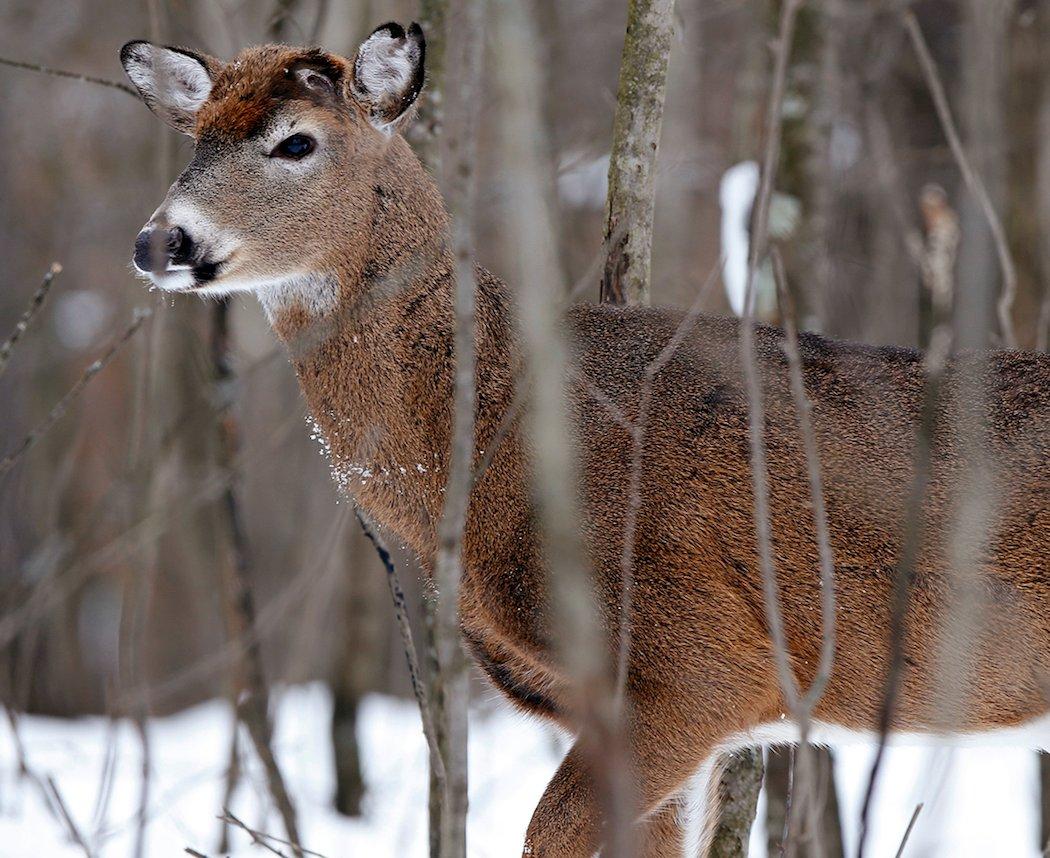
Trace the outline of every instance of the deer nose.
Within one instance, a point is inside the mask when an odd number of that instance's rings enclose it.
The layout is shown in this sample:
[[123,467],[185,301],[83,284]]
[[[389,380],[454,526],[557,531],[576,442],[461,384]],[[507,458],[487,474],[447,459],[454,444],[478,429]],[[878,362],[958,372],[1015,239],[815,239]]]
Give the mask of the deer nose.
[[194,246],[191,238],[182,228],[176,226],[166,229],[155,227],[147,227],[140,232],[135,242],[134,263],[140,271],[158,274],[165,272],[169,264],[181,265],[189,263],[193,256]]

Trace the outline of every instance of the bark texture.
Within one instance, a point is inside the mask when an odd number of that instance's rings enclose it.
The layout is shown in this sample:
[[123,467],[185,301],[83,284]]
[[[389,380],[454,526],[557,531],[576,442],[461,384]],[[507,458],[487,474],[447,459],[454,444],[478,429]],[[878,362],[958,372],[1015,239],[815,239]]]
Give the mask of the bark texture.
[[602,302],[649,304],[656,162],[663,117],[668,67],[673,31],[674,0],[631,0],[619,78],[612,153],[609,168],[606,225],[607,259],[601,286]]
[[464,534],[475,456],[475,320],[476,286],[474,271],[474,164],[476,157],[477,105],[479,101],[483,11],[482,0],[451,0],[447,10],[446,35],[449,60],[447,113],[442,141],[443,185],[451,221],[451,240],[456,272],[454,352],[455,370],[452,448],[442,516],[439,524],[435,582],[438,590],[434,629],[434,638],[438,669],[434,684],[438,723],[437,736],[445,772],[439,845],[440,858],[463,858],[466,854],[466,823],[468,802],[467,751],[470,678],[468,659],[463,647],[458,608]]
[[747,855],[751,826],[763,780],[763,764],[761,748],[749,748],[734,755],[720,777],[718,790],[719,806],[719,822],[709,850],[709,858],[739,858]]

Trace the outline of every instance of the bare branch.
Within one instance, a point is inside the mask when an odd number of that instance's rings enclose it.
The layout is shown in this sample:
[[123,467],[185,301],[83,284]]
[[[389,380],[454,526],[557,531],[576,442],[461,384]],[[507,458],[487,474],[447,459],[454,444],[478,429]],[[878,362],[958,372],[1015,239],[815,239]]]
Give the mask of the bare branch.
[[924,806],[920,801],[916,806],[911,816],[895,856],[895,858],[902,858],[906,846],[919,815]]
[[70,389],[53,407],[43,422],[33,429],[13,451],[0,461],[0,476],[8,472],[19,460],[64,414],[69,407],[82,393],[94,377],[100,373],[140,328],[143,323],[153,312],[149,309],[135,310],[131,324],[107,349],[101,356],[88,366],[80,377]]
[[1004,343],[1010,349],[1017,345],[1011,314],[1017,288],[1016,270],[1002,223],[993,205],[983,182],[971,165],[958,133],[940,76],[916,16],[910,9],[906,8],[901,13],[901,21],[911,41],[936,109],[944,133],[967,186],[976,199],[986,219],[994,241],[1003,279],[1002,290],[997,306],[1000,329]]
[[606,820],[604,855],[628,855],[631,819],[628,768],[623,757],[607,661],[607,643],[594,602],[594,584],[579,526],[575,440],[568,413],[565,385],[568,377],[568,349],[563,337],[560,310],[564,282],[554,250],[557,244],[548,192],[550,177],[544,166],[545,138],[542,130],[540,97],[543,87],[534,48],[537,38],[526,4],[508,1],[497,4],[498,36],[502,52],[497,74],[501,102],[506,106],[499,137],[508,188],[506,213],[509,230],[514,237],[514,266],[521,293],[520,322],[530,381],[529,425],[533,495],[547,575],[552,637],[559,663],[571,689],[573,715],[581,733],[577,744],[595,783],[595,793]]
[[822,622],[822,646],[817,672],[806,694],[804,705],[810,711],[822,694],[833,668],[836,639],[835,616],[834,565],[824,497],[818,446],[812,422],[812,405],[805,389],[802,364],[798,341],[798,331],[794,308],[787,291],[783,260],[777,247],[771,248],[776,288],[782,317],[785,336],[784,349],[788,359],[791,389],[799,419],[799,430],[803,441],[819,557]]
[[[885,680],[879,716],[879,740],[866,787],[861,812],[857,856],[863,858],[871,806],[878,777],[884,756],[905,665],[904,643],[912,583],[923,536],[921,522],[923,506],[931,476],[933,447],[942,395],[943,374],[952,343],[948,306],[934,304],[940,316],[932,332],[925,360],[926,382],[915,449],[913,478],[904,513],[905,530],[902,541],[901,558],[897,569],[890,620],[890,663]],[[943,243],[928,235],[927,259],[923,260],[922,269],[938,278],[949,277],[954,267],[954,248],[947,256],[940,252]],[[941,289],[950,296],[955,288],[950,283]]]
[[49,270],[45,275],[41,284],[32,297],[29,305],[20,318],[14,329],[7,339],[0,347],[0,377],[4,372],[13,348],[28,327],[30,323],[42,306],[50,289],[55,276],[62,271],[62,266],[57,262],[53,262]]
[[[781,8],[779,30],[774,49],[774,70],[766,117],[766,138],[759,191],[756,199],[745,292],[745,312],[740,324],[740,352],[749,407],[749,430],[757,544],[765,607],[779,684],[787,706],[800,731],[800,745],[796,760],[795,794],[789,812],[788,837],[785,845],[788,855],[792,854],[804,815],[810,810],[812,786],[814,782],[812,753],[806,742],[813,702],[822,690],[823,682],[814,682],[804,699],[800,698],[797,680],[790,665],[773,554],[768,477],[764,435],[765,419],[762,384],[755,349],[755,280],[758,267],[767,250],[769,210],[780,147],[784,97],[795,22],[802,0],[785,0]],[[830,604],[822,586],[822,605],[825,611]],[[827,652],[825,648],[821,658],[823,666]]]
[[355,506],[355,515],[365,535],[374,546],[386,572],[393,603],[396,622],[400,633],[408,667],[410,682],[420,712],[424,735],[431,753],[431,759],[440,769],[438,776],[442,783],[446,777],[443,768],[443,761],[437,741],[432,711],[421,676],[417,654],[410,625],[407,617],[405,596],[388,548],[364,517],[360,509]]
[[224,808],[223,814],[218,818],[224,822],[235,826],[249,834],[255,844],[262,846],[274,854],[281,855],[285,854],[270,845],[267,841],[289,846],[307,856],[314,856],[314,858],[325,858],[324,854],[306,848],[288,840],[253,829],[233,814],[228,808]]
[[42,65],[0,57],[0,65],[27,70],[51,76],[59,77],[102,86],[118,90],[139,99],[139,93],[130,86],[121,82],[75,72],[56,69]]
[[[61,824],[65,825],[71,838],[79,842],[85,850],[84,842],[70,816],[52,779],[43,777],[31,766],[21,734],[18,714],[10,702],[4,707],[11,732],[17,758],[18,771],[21,776],[29,779],[39,792],[43,801],[49,812]],[[88,857],[92,854],[87,851]]]
[[768,479],[763,432],[765,423],[763,397],[755,353],[754,332],[755,279],[758,266],[765,253],[768,235],[768,215],[781,138],[781,123],[788,65],[795,20],[802,0],[784,0],[776,45],[774,75],[767,113],[766,141],[760,186],[756,204],[745,295],[745,313],[740,326],[740,344],[749,404],[752,477],[755,500],[755,520],[766,610],[780,685],[794,716],[801,712],[797,684],[789,663],[772,552],[770,516],[768,504]]

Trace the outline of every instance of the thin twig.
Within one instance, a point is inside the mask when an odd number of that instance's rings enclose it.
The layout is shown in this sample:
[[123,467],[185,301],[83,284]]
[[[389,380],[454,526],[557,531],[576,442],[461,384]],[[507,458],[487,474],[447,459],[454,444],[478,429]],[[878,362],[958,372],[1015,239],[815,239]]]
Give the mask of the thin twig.
[[[922,542],[922,511],[932,471],[932,458],[939,411],[941,407],[943,376],[952,345],[950,305],[943,300],[934,303],[936,317],[924,363],[925,385],[915,449],[913,477],[904,513],[905,529],[894,589],[890,621],[890,663],[885,679],[879,715],[879,739],[864,795],[860,818],[857,858],[863,858],[872,803],[887,744],[905,664],[904,649],[907,616],[917,561]],[[939,289],[949,300],[954,291],[951,275],[955,262],[955,245],[945,252],[945,243],[931,233],[927,238],[926,257],[920,267],[943,285]]]
[[906,846],[920,813],[924,806],[920,801],[916,806],[910,818],[909,822],[895,856],[895,858],[902,858]]
[[0,462],[0,475],[7,473],[30,448],[61,418],[72,403],[78,398],[94,377],[100,373],[139,329],[143,323],[152,313],[152,309],[137,309],[133,316],[133,320],[126,330],[113,342],[101,356],[88,366],[80,377],[70,389],[54,406],[43,421],[28,434],[19,445]]
[[745,310],[740,325],[740,351],[748,402],[752,481],[757,548],[761,572],[765,609],[779,684],[791,715],[798,725],[802,739],[796,761],[796,782],[799,789],[791,808],[786,853],[793,854],[794,840],[810,802],[804,800],[812,785],[812,756],[805,742],[812,705],[823,684],[814,684],[804,698],[800,698],[797,680],[790,664],[773,555],[769,483],[764,436],[765,418],[762,383],[756,354],[754,317],[756,293],[755,282],[758,266],[766,254],[769,228],[769,211],[780,148],[784,100],[795,22],[802,0],[786,0],[782,6],[777,40],[774,49],[774,70],[766,117],[766,136],[759,191],[756,199],[745,291]]
[[1011,312],[1017,288],[1017,274],[1004,228],[982,180],[972,167],[958,133],[941,78],[915,14],[906,7],[901,13],[901,21],[910,38],[929,90],[944,133],[967,186],[976,199],[986,219],[995,244],[1003,279],[1002,292],[996,306],[1003,343],[1009,348],[1017,347]]
[[71,837],[82,850],[87,858],[93,858],[93,854],[86,840],[73,819],[53,777],[49,773],[46,777],[46,783],[61,814]]
[[51,68],[43,65],[0,57],[0,65],[27,70],[51,76],[59,77],[102,86],[122,91],[139,99],[139,93],[129,85],[120,82],[81,73]]
[[12,703],[7,703],[4,707],[11,732],[17,759],[19,775],[28,779],[38,790],[45,805],[50,813],[60,824],[62,821],[61,812],[50,789],[44,779],[31,767],[19,727],[19,717]]
[[745,311],[740,326],[741,355],[748,394],[751,458],[757,538],[767,616],[781,688],[794,716],[800,704],[796,682],[789,662],[772,552],[768,490],[768,478],[763,431],[765,422],[763,397],[755,353],[755,279],[759,263],[765,253],[768,235],[768,218],[781,135],[781,121],[786,85],[787,70],[796,15],[801,4],[800,0],[785,0],[781,14],[773,81],[767,112],[767,133],[760,186],[756,203],[745,295]]
[[27,328],[34,317],[42,306],[50,289],[55,276],[62,271],[62,266],[57,262],[53,262],[49,270],[45,275],[41,284],[32,297],[28,307],[23,313],[9,337],[0,347],[0,377],[4,372],[13,348]]
[[254,844],[261,846],[266,850],[282,858],[288,858],[285,854],[275,847],[270,845],[264,838],[261,833],[251,828],[238,818],[227,809],[223,813],[219,818],[225,823],[232,824],[246,832],[251,838]]
[[[227,807],[231,805],[241,774],[240,758],[238,745],[239,729],[239,723],[235,717],[232,724],[228,762],[224,782],[224,788],[222,806]],[[229,824],[223,821],[221,827],[217,851],[221,854],[229,851]]]
[[395,617],[401,637],[409,672],[410,683],[420,711],[424,735],[431,753],[431,757],[440,769],[438,775],[440,779],[444,780],[443,762],[437,743],[432,712],[421,677],[416,649],[406,610],[406,603],[403,590],[389,551],[384,542],[370,525],[359,508],[355,507],[355,515],[365,535],[374,546],[385,569],[394,607]]
[[798,336],[798,328],[793,306],[787,291],[783,260],[778,248],[772,247],[771,251],[775,283],[785,334],[784,349],[788,359],[791,389],[798,415],[800,433],[803,441],[819,557],[822,617],[822,644],[818,670],[808,689],[804,703],[810,710],[822,694],[833,669],[836,640],[835,617],[834,564],[824,498],[818,445],[812,421],[812,404],[806,392]]
[[270,841],[291,847],[309,856],[315,856],[315,858],[325,858],[324,854],[305,848],[298,844],[283,838],[253,829],[248,826],[231,812],[228,808],[224,808],[224,814],[218,818],[224,822],[231,824],[243,830],[251,836],[254,842],[279,855],[283,854],[263,841]]

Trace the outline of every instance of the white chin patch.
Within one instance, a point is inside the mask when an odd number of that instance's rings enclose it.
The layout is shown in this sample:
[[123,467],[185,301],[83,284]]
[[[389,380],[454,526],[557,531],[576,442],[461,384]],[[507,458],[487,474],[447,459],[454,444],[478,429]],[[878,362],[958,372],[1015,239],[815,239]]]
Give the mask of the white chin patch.
[[139,277],[148,281],[155,287],[165,291],[183,292],[188,291],[194,291],[195,281],[190,266],[175,266],[160,274],[142,271],[136,267],[136,272]]

